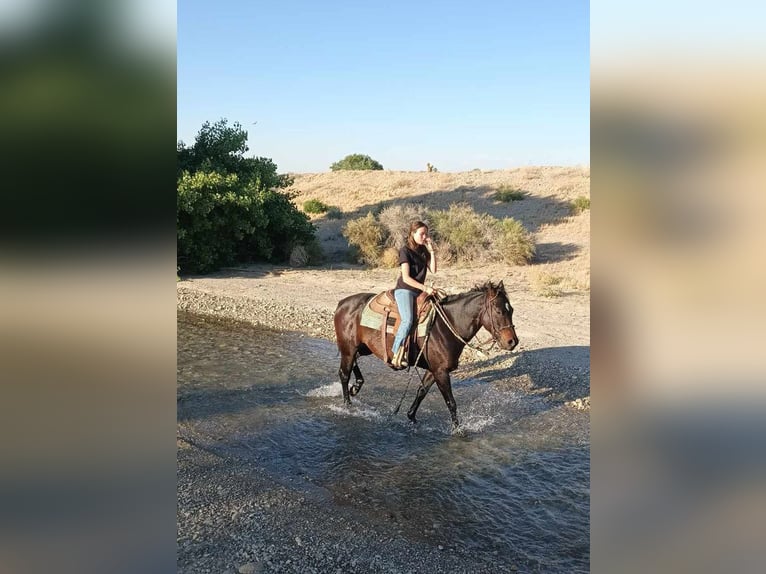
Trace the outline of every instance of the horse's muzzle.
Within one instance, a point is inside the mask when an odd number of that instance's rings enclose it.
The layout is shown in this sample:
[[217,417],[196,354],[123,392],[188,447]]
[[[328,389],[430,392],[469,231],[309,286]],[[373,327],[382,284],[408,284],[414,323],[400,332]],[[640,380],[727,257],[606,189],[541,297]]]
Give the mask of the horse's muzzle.
[[518,345],[519,341],[514,332],[513,336],[507,337],[501,337],[497,344],[503,349],[506,350],[512,350]]

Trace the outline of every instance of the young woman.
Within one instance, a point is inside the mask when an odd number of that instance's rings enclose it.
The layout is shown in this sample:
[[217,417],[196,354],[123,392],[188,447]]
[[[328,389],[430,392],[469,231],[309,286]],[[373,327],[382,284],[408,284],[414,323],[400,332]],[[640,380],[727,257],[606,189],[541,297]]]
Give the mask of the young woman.
[[435,253],[428,232],[428,226],[421,221],[415,221],[411,223],[406,244],[399,252],[399,261],[401,272],[396,284],[394,295],[401,318],[401,322],[395,337],[392,349],[393,354],[392,365],[398,368],[406,367],[407,363],[404,354],[403,342],[408,335],[412,326],[413,320],[415,299],[423,290],[430,295],[435,291],[424,284],[427,272],[436,273],[437,267]]

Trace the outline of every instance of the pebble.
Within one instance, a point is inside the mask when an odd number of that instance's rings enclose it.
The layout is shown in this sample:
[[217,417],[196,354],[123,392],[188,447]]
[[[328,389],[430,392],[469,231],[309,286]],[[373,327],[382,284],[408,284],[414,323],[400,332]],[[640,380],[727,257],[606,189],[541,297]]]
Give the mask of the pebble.
[[241,574],[254,574],[262,570],[262,568],[258,568],[259,564],[254,563],[250,562],[240,566],[237,571]]

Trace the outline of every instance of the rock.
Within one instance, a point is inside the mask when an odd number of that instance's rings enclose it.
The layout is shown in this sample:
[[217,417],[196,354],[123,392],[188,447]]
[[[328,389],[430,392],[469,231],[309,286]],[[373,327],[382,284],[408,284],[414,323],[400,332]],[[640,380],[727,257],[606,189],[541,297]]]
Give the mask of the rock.
[[240,566],[239,566],[238,570],[239,574],[254,574],[262,571],[263,569],[260,563],[249,562]]

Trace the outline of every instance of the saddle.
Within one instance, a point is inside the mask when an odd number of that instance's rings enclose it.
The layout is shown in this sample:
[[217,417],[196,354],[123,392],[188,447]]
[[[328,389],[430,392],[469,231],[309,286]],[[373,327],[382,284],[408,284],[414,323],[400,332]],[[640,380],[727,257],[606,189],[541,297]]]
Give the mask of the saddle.
[[[370,328],[380,329],[385,358],[386,362],[390,362],[389,349],[387,342],[387,334],[395,334],[398,330],[401,319],[392,289],[380,293],[369,300],[363,312],[361,324]],[[405,352],[409,354],[409,344],[413,334],[426,331],[430,325],[433,305],[431,297],[423,291],[416,299],[414,312],[416,319],[413,323],[413,329],[404,342]]]

